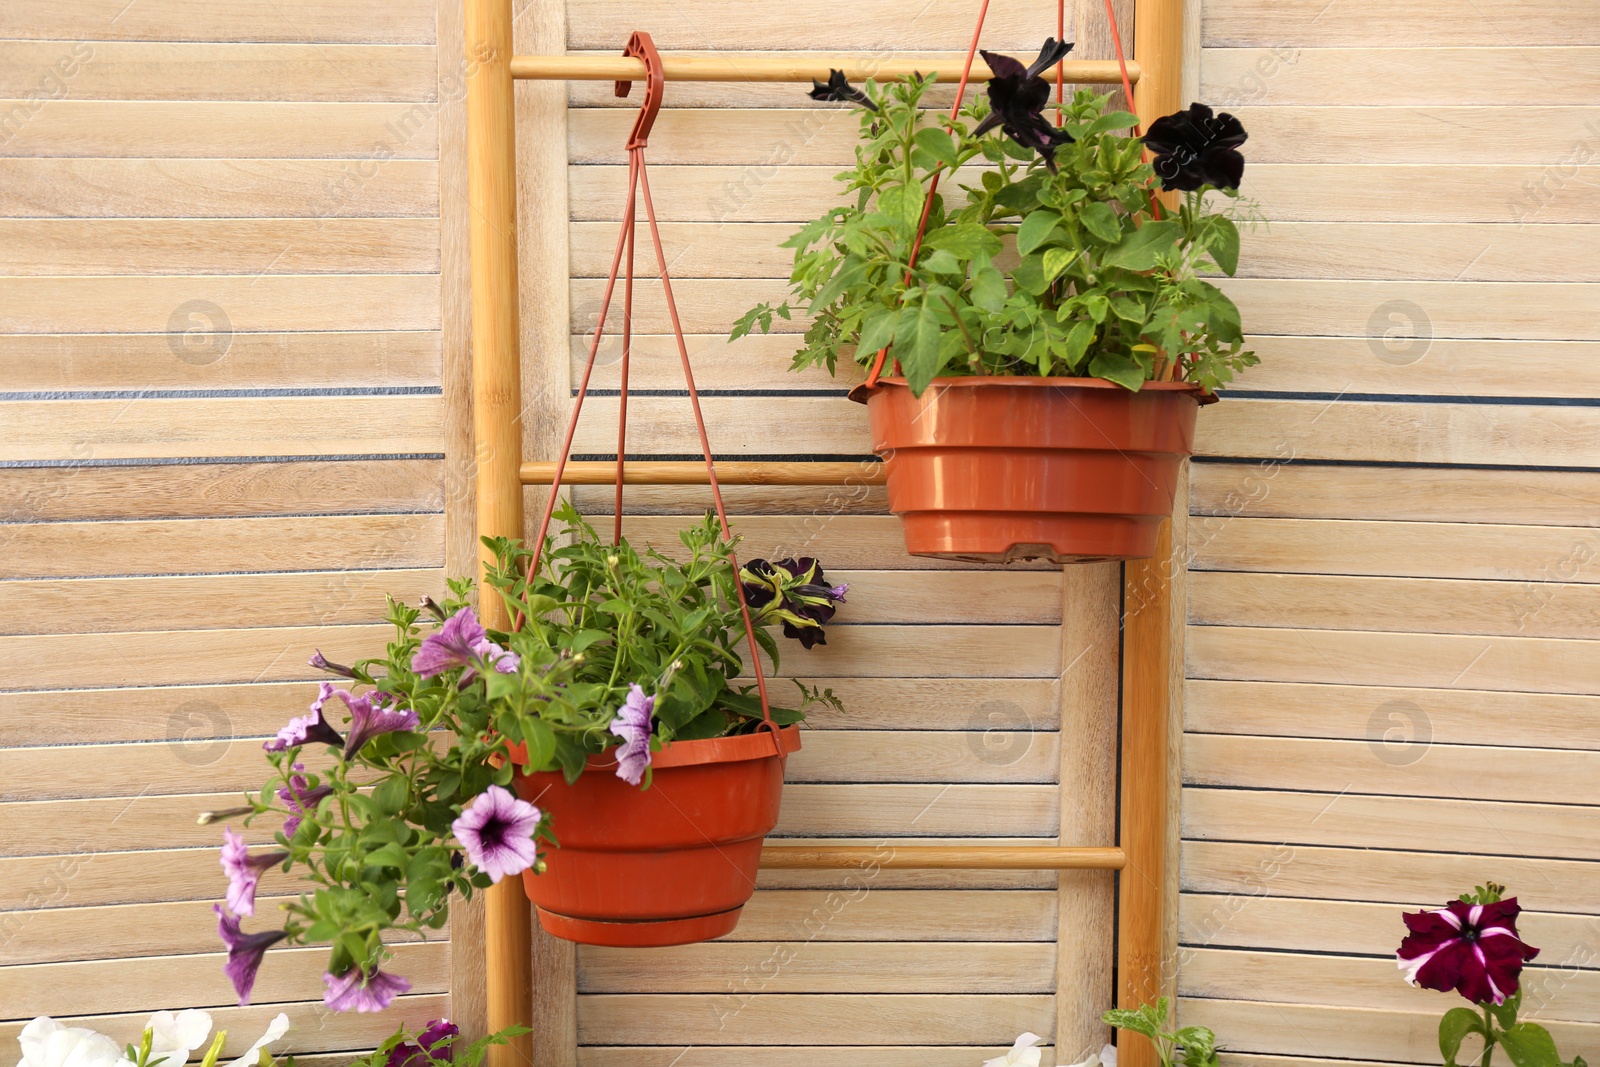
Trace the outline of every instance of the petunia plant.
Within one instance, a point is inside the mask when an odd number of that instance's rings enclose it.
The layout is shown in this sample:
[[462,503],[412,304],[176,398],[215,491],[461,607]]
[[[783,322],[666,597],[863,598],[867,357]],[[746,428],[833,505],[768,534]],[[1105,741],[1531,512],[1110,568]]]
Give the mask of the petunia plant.
[[[823,366],[834,373],[842,355],[870,367],[886,347],[918,395],[937,375],[1094,376],[1137,390],[1146,381],[1189,381],[1212,390],[1257,361],[1244,342],[1237,306],[1203,275],[1236,272],[1240,232],[1228,212],[1207,208],[1209,192],[1235,198],[1244,160],[1237,150],[1247,136],[1236,118],[1199,105],[1154,122],[1144,139],[1131,135],[1136,116],[1107,109],[1109,97],[1082,90],[1057,109],[1043,74],[1071,48],[1052,39],[1031,63],[983,52],[994,75],[986,92],[951,120],[921,106],[933,75],[854,89],[839,75],[813,89],[814,98],[852,102],[861,110],[856,165],[840,175],[846,201],[805,226],[783,245],[795,251],[788,299],[755,307],[736,322],[731,339],[772,329],[775,319],[811,318],[792,368]],[[939,176],[963,177],[964,200],[927,193]],[[1157,203],[1157,185],[1184,193],[1175,211]]]
[[1444,908],[1403,914],[1408,933],[1397,950],[1397,962],[1411,984],[1443,992],[1456,992],[1475,1006],[1450,1008],[1441,1019],[1437,1038],[1445,1067],[1456,1067],[1467,1038],[1475,1038],[1480,1050],[1474,1055],[1479,1067],[1491,1067],[1494,1049],[1503,1048],[1514,1067],[1585,1067],[1582,1057],[1563,1061],[1547,1028],[1517,1018],[1522,1005],[1520,978],[1524,964],[1537,956],[1539,951],[1521,940],[1515,923],[1521,910],[1516,897],[1504,897],[1505,886],[1490,882],[1448,903]]
[[[310,663],[341,680],[322,684],[306,715],[294,717],[264,747],[275,774],[242,808],[204,815],[201,822],[272,820],[274,845],[255,851],[227,827],[220,860],[230,882],[224,904],[214,908],[228,955],[225,972],[246,1004],[265,953],[277,943],[331,942],[323,1000],[334,1010],[377,1011],[410,988],[407,979],[386,969],[386,933],[420,933],[443,926],[451,900],[541,865],[540,844],[555,845],[561,828],[509,789],[517,765],[577,780],[591,757],[609,750],[617,777],[647,789],[652,754],[670,742],[751,733],[764,725],[760,698],[743,676],[745,632],[730,544],[712,516],[682,532],[679,557],[606,542],[569,506],[558,513],[569,543],[548,542],[534,567],[529,549],[510,540],[485,540],[496,556],[484,595],[501,596],[515,625],[506,633],[486,630],[472,606],[473,584],[454,581],[445,603],[388,604],[394,634],[383,655],[344,666],[316,655]],[[743,572],[762,595],[749,597],[755,637],[776,666],[779,646],[768,625],[813,645],[847,590],[822,583],[820,565],[753,560]],[[284,905],[284,923],[250,933],[260,876],[280,865],[316,887]],[[775,724],[797,723],[813,702],[837,703],[831,692],[801,686],[795,706],[769,708]]]

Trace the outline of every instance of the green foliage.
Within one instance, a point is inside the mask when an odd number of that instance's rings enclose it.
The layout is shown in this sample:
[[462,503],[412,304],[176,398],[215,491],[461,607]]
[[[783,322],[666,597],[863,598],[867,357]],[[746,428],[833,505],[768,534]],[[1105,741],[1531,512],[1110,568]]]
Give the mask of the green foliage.
[[[1514,1067],[1586,1067],[1581,1055],[1570,1062],[1562,1060],[1551,1034],[1539,1024],[1518,1020],[1522,997],[1520,989],[1498,1005],[1483,1004],[1481,1013],[1465,1007],[1451,1008],[1441,1019],[1439,1027],[1439,1045],[1445,1067],[1458,1067],[1461,1062],[1461,1047],[1470,1034],[1480,1041],[1476,1054],[1467,1061],[1475,1059],[1480,1067],[1491,1067],[1494,1049],[1503,1048]],[[1493,895],[1492,903],[1500,899],[1506,887],[1489,883],[1488,887],[1478,887],[1478,895]]]
[[1173,1031],[1167,1031],[1168,999],[1162,996],[1153,1004],[1146,1003],[1135,1009],[1112,1009],[1103,1014],[1102,1021],[1115,1028],[1140,1034],[1152,1042],[1156,1049],[1162,1067],[1173,1067],[1180,1063],[1185,1067],[1217,1067],[1216,1037],[1210,1029],[1198,1026],[1183,1027]]
[[[251,801],[249,820],[288,816],[282,797],[287,789],[302,797],[327,787],[291,835],[275,835],[286,854],[284,865],[316,888],[286,905],[288,943],[331,942],[328,972],[340,976],[356,965],[370,971],[386,956],[381,937],[391,929],[420,933],[444,926],[451,898],[488,887],[489,876],[466,862],[451,825],[490,785],[510,786],[513,776],[511,746],[525,746],[528,771],[562,770],[570,781],[582,773],[587,757],[621,742],[609,729],[633,683],[655,698],[653,750],[671,741],[753,732],[763,721],[755,687],[738,683],[747,649],[729,544],[712,516],[682,532],[679,558],[605,542],[569,505],[558,512],[565,542],[552,538],[531,575],[527,549],[515,541],[485,539],[498,561],[488,571],[489,586],[520,623],[509,632],[488,631],[487,639],[520,657],[516,670],[503,674],[484,660],[423,678],[411,666],[425,639],[472,602],[472,583],[453,580],[450,598],[428,615],[391,599],[388,620],[395,631],[384,656],[341,668],[356,688],[381,693],[387,706],[416,712],[417,729],[380,734],[349,755],[321,745],[267,752],[276,774]],[[770,708],[779,725],[800,721],[810,703],[838,704],[831,692],[801,689],[799,706]],[[754,611],[755,637],[776,665],[777,644],[765,627],[779,620],[767,611]],[[544,820],[538,836],[553,844],[559,828]]]
[[[457,1038],[450,1043],[448,1057],[442,1056],[443,1042],[438,1049],[423,1050],[433,1055],[417,1055],[416,1059],[432,1063],[440,1067],[479,1067],[491,1046],[507,1045],[513,1037],[532,1032],[529,1027],[511,1026],[468,1043]],[[352,1060],[348,1067],[386,1067],[391,1052],[402,1044],[416,1045],[422,1033],[409,1030],[403,1025],[385,1039],[371,1054]]]
[[[1142,143],[1128,134],[1134,115],[1104,110],[1109,98],[1081,90],[1065,108],[1063,126],[1075,139],[1056,151],[1057,171],[999,134],[974,139],[969,132],[988,110],[981,96],[945,131],[942,117],[920,107],[932,77],[863,87],[880,111],[863,108],[855,168],[838,175],[847,201],[805,226],[783,245],[795,250],[790,296],[784,303],[757,305],[737,321],[730,338],[772,329],[773,319],[812,316],[793,369],[818,365],[834,372],[842,352],[866,366],[888,344],[916,393],[936,376],[968,374],[1098,376],[1137,390],[1146,380],[1188,380],[1214,389],[1257,358],[1245,350],[1238,309],[1200,272],[1234,273],[1239,259],[1239,231],[1231,218],[1204,209],[1204,189],[1187,195],[1175,216],[1155,218],[1151,168],[1142,161]],[[942,193],[933,197],[921,251],[911,261],[917,230],[934,175],[958,170],[969,180],[964,206],[947,205]]]

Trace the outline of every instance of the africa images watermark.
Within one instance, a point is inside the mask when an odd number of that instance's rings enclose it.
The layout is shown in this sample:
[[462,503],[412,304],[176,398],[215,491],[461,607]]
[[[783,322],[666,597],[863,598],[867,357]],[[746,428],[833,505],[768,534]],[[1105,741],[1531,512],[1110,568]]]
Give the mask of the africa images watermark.
[[32,120],[51,102],[65,100],[70,97],[70,82],[81,74],[83,70],[95,57],[94,47],[86,42],[77,42],[44,72],[35,88],[30,90],[19,99],[10,102],[9,110],[0,113],[0,147],[6,146],[23,131]]

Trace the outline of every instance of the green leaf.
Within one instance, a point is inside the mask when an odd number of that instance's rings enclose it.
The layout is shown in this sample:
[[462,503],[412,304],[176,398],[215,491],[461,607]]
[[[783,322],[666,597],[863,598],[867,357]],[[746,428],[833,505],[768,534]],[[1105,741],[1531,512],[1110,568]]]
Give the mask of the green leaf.
[[384,845],[366,855],[364,861],[365,866],[390,867],[405,870],[409,864],[409,856],[401,845],[391,842]]
[[1123,233],[1120,218],[1108,203],[1096,201],[1085,206],[1079,216],[1087,230],[1095,237],[1111,245],[1121,241]]
[[1499,1042],[1505,1049],[1515,1067],[1564,1067],[1553,1039],[1546,1029],[1534,1023],[1521,1022],[1499,1034]]
[[1110,305],[1112,313],[1124,321],[1137,325],[1142,325],[1148,318],[1147,308],[1140,302],[1123,295],[1117,295],[1110,298]]
[[1042,269],[1045,280],[1052,282],[1064,272],[1079,257],[1079,252],[1075,249],[1060,247],[1052,247],[1045,250],[1042,259]]
[[1084,137],[1091,137],[1114,130],[1132,127],[1138,123],[1138,116],[1125,111],[1112,111],[1099,116],[1091,123],[1085,132]]
[[914,395],[920,396],[939,369],[938,354],[941,332],[934,309],[924,301],[917,306],[905,308],[901,313],[894,340],[895,352]]
[[1132,391],[1138,391],[1145,380],[1145,369],[1136,362],[1118,353],[1100,353],[1091,361],[1089,371],[1092,376],[1112,381]]
[[1091,323],[1084,321],[1076,322],[1068,334],[1065,342],[1070,369],[1076,372],[1089,346],[1095,338],[1095,330]]
[[1019,264],[1012,272],[1012,278],[1016,286],[1020,291],[1037,296],[1043,294],[1049,287],[1049,282],[1044,275],[1041,256],[1036,254],[1024,255]]
[[1039,210],[1031,213],[1024,218],[1017,234],[1017,246],[1019,254],[1027,255],[1043,245],[1060,222],[1060,216],[1051,211]]
[[385,779],[373,790],[372,801],[379,811],[388,816],[393,816],[399,813],[405,805],[409,795],[409,784],[407,778],[399,773]]
[[1160,255],[1171,251],[1183,234],[1180,222],[1169,220],[1145,222],[1141,227],[1125,237],[1120,244],[1106,252],[1100,261],[1103,267],[1118,267],[1130,270],[1148,270],[1154,267]]
[[925,193],[920,185],[896,185],[884,190],[879,194],[877,206],[878,210],[900,227],[907,230],[915,229],[920,220],[925,201]]
[[915,145],[927,153],[940,163],[953,170],[959,163],[954,142],[946,131],[936,128],[924,128],[916,133],[913,139]]
[[965,274],[965,264],[947,248],[937,248],[920,264],[924,269],[934,274],[941,275]]
[[923,244],[925,248],[945,250],[962,259],[971,259],[981,256],[993,256],[1001,250],[1001,241],[983,225],[976,223],[964,223],[959,225],[941,228],[930,233]]
[[[810,304],[808,310],[814,312],[831,306],[845,290],[864,278],[866,274],[866,265],[855,257],[851,256],[841,261],[828,281],[819,291]],[[598,609],[604,611],[608,609],[603,603]]]
[[1005,302],[1008,294],[1003,273],[990,265],[975,271],[972,279],[971,297],[973,304],[990,312],[998,312]]
[[1469,1033],[1484,1034],[1484,1025],[1481,1016],[1473,1010],[1465,1007],[1453,1007],[1440,1020],[1438,1035],[1439,1047],[1446,1064],[1454,1064],[1462,1042]]
[[857,359],[861,360],[864,356],[870,358],[893,341],[897,323],[900,315],[900,308],[886,309],[880,307],[869,314],[865,320],[859,337]]
[[1487,1009],[1502,1029],[1508,1029],[1516,1024],[1522,996],[1522,992],[1520,988],[1499,1005],[1487,1004]]
[[1228,218],[1219,215],[1212,217],[1212,232],[1208,245],[1208,250],[1219,267],[1230,277],[1236,273],[1240,250],[1240,235],[1236,225]]

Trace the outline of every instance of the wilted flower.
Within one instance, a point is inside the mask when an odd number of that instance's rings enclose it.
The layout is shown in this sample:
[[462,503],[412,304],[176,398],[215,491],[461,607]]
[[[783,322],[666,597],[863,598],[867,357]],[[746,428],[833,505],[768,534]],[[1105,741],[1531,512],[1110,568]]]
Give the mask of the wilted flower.
[[[308,780],[303,774],[292,774],[288,780],[287,786],[278,788],[277,795],[293,813],[286,817],[282,829],[285,838],[293,836],[302,820],[302,816],[315,810],[320,801],[333,792],[332,787],[325,784],[308,789]],[[303,765],[297,763],[292,766],[295,771],[303,770]]]
[[260,875],[266,870],[283,862],[290,854],[282,850],[250,854],[243,838],[226,827],[224,831],[225,840],[220,853],[220,862],[230,881],[226,896],[228,908],[238,916],[252,916],[254,912],[254,899]]
[[807,649],[826,642],[823,624],[831,620],[848,591],[848,584],[828,585],[821,565],[812,557],[772,561],[753,559],[741,569],[741,579],[747,602],[753,610],[782,622],[783,635],[798,640]]
[[813,86],[808,95],[812,100],[854,103],[874,111],[879,109],[864,92],[850,85],[842,71],[831,68],[827,83],[813,79]]
[[516,797],[502,786],[492,785],[470,804],[452,824],[452,830],[466,851],[472,864],[489,875],[492,882],[498,883],[505,876],[519,873],[534,865],[537,859],[537,851],[533,838],[541,819],[541,812],[537,807]]
[[394,709],[385,706],[391,698],[388,694],[376,691],[356,697],[345,691],[338,691],[337,695],[344,701],[352,717],[343,753],[346,759],[352,758],[369,740],[387,733],[417,729],[419,725],[417,713],[411,709]]
[[395,997],[410,990],[410,982],[401,976],[387,974],[375,967],[370,975],[365,975],[360,967],[353,967],[342,975],[324,974],[325,991],[324,1004],[334,1011],[378,1012],[386,1009]]
[[452,668],[469,667],[463,677],[464,682],[476,673],[476,664],[481,661],[490,662],[499,673],[514,673],[521,663],[516,654],[507,651],[488,639],[472,608],[464,607],[446,621],[438,630],[424,638],[412,661],[412,668],[420,677],[432,677]]
[[630,683],[628,696],[610,725],[610,732],[623,739],[624,744],[618,749],[616,775],[631,785],[638,786],[651,762],[650,746],[651,726],[655,697],[646,695],[640,686]]
[[1402,942],[1397,953],[1398,964],[1411,984],[1443,992],[1456,991],[1474,1004],[1500,1004],[1517,991],[1520,973],[1525,962],[1533,959],[1539,951],[1520,940],[1514,923],[1520,910],[1516,897],[1484,903],[1453,900],[1442,910],[1406,913],[1402,916],[1410,933]]
[[219,934],[228,950],[228,959],[223,971],[233,984],[241,1006],[248,1005],[251,993],[264,952],[272,945],[286,937],[286,931],[280,929],[254,934],[242,933],[238,917],[227,914],[220,905],[214,905],[213,909],[219,920]]
[[1031,65],[1024,67],[1017,59],[984,50],[981,54],[995,76],[988,83],[987,89],[991,110],[971,133],[975,138],[998,126],[1020,146],[1038,151],[1053,172],[1055,147],[1073,141],[1066,132],[1053,126],[1041,113],[1049,102],[1050,84],[1040,75],[1043,71],[1059,63],[1073,47],[1072,42],[1060,42],[1048,37],[1041,52]]
[[1188,109],[1154,120],[1142,140],[1154,155],[1153,166],[1165,190],[1194,191],[1206,185],[1227,189],[1238,188],[1245,163],[1244,157],[1235,149],[1247,140],[1248,135],[1237,118],[1228,113],[1214,114],[1211,108],[1201,103],[1192,103]]
[[431,1067],[435,1064],[450,1064],[453,1042],[460,1032],[458,1026],[448,1020],[432,1020],[418,1037],[417,1043],[401,1042],[391,1049],[386,1062],[386,1067]]
[[1005,1055],[985,1061],[981,1067],[1039,1067],[1042,1054],[1041,1044],[1043,1040],[1039,1035],[1026,1031],[1017,1038],[1012,1048]]
[[326,721],[323,714],[323,707],[336,691],[334,685],[325,682],[320,685],[318,696],[311,703],[308,715],[294,718],[278,732],[275,738],[264,743],[263,748],[268,751],[278,751],[313,743],[322,743],[339,746],[345,741]]

